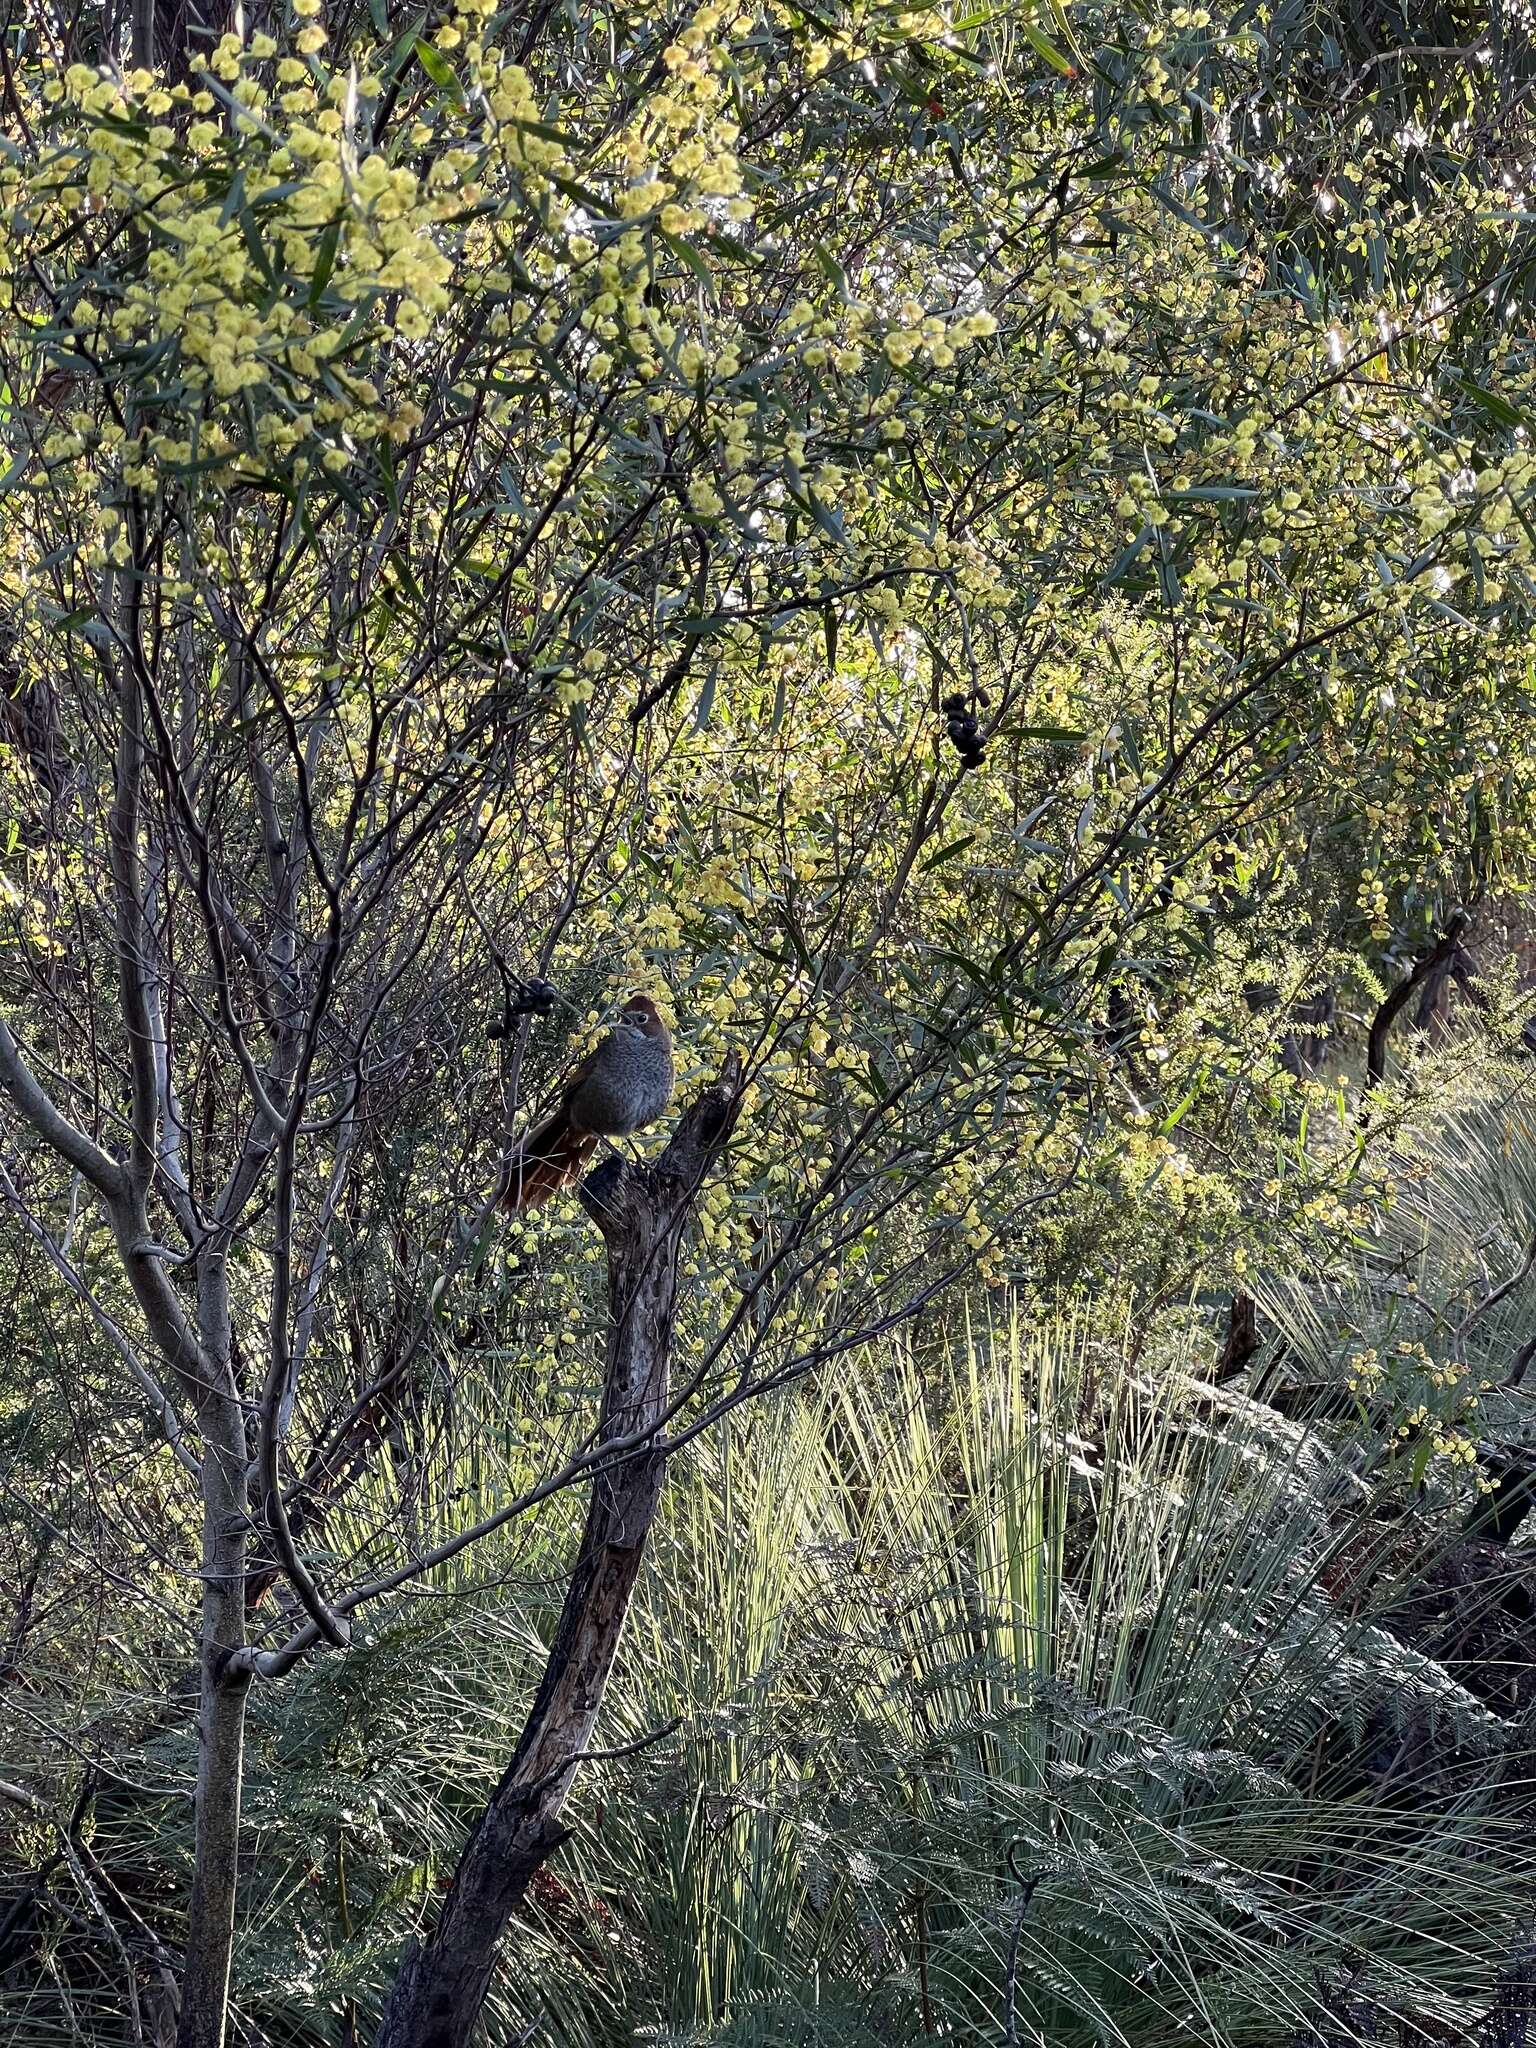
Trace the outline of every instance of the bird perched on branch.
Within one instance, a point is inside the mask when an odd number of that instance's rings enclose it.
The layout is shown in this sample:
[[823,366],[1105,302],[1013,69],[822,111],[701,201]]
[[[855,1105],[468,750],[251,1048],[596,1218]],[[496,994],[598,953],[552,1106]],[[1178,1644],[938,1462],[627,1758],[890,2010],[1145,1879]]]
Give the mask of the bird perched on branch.
[[671,1034],[654,1001],[642,992],[629,997],[618,1022],[576,1067],[561,1090],[556,1107],[523,1136],[507,1162],[501,1207],[516,1212],[535,1208],[579,1176],[601,1137],[625,1137],[646,1127],[662,1115],[673,1097],[674,1081]]

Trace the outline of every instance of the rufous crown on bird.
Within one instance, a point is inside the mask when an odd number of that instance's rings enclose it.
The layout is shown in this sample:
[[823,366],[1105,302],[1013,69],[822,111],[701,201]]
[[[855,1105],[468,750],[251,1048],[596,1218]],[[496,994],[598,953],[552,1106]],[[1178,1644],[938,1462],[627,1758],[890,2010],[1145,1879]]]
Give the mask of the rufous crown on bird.
[[651,1036],[667,1033],[667,1028],[657,1004],[649,995],[642,992],[632,992],[627,998],[621,1018],[622,1022]]

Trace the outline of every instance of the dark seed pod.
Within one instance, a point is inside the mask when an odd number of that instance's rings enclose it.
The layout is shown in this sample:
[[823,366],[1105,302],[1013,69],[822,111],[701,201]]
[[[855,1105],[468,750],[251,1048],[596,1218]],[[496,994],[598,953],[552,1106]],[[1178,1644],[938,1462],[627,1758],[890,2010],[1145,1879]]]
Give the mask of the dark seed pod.
[[974,711],[965,695],[956,693],[944,698],[941,708],[945,713],[945,731],[947,738],[958,754],[964,768],[970,770],[981,766],[984,756],[984,750]]
[[544,1017],[550,1015],[559,997],[557,989],[547,981],[537,977],[525,983],[518,984],[515,993],[512,988],[507,989],[503,1019],[500,1025],[491,1027],[487,1035],[492,1041],[512,1037],[518,1018],[529,1015]]

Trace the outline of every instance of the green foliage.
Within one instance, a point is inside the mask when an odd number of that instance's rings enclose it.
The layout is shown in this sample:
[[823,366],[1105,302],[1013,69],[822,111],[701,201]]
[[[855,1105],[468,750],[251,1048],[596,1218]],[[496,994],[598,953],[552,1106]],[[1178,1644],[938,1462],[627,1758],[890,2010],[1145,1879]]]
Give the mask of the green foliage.
[[[436,1901],[522,1723],[567,1569],[579,1495],[523,1504],[588,1436],[607,1312],[597,1241],[573,1206],[491,1226],[485,1198],[508,1138],[629,986],[667,997],[685,1093],[735,1052],[749,1076],[727,1174],[703,1191],[681,1266],[676,1482],[605,1718],[617,1747],[679,1719],[662,1741],[578,1775],[579,1835],[536,1892],[492,1999],[495,2039],[912,2042],[937,2031],[1078,2043],[1285,2045],[1342,1983],[1414,2028],[1472,2029],[1530,1896],[1525,1726],[1419,1612],[1457,1528],[1511,1500],[1530,1430],[1511,1368],[1536,1310],[1527,1085],[1476,1041],[1361,1104],[1348,1070],[1299,1074],[1292,1009],[1326,985],[1370,1009],[1449,908],[1531,883],[1536,360],[1530,338],[1524,47],[1453,5],[1407,28],[1340,8],[1016,4],[973,10],[709,0],[682,10],[293,3],[162,69],[130,59],[107,12],[0,28],[0,1019],[7,1066],[0,1249],[16,1327],[0,1417],[14,1637],[0,1670],[9,1859],[0,1982],[21,2041],[149,2035],[182,1938],[198,1745],[185,1707],[211,1530],[197,1486],[213,1378],[164,1329],[228,1308],[227,1408],[251,1455],[252,1641],[271,1652],[305,1624],[294,1590],[358,1602],[358,1643],[253,1690],[235,1993],[238,2026],[282,2048],[355,2040]],[[1188,1302],[1249,1283],[1276,1343],[1218,1389]],[[78,1127],[88,1162],[143,1158],[142,1216],[108,1213],[18,1072]],[[294,1505],[301,1566],[275,1562],[276,1500]],[[536,1024],[513,1001],[535,973],[560,997]]]
[[[1409,2023],[1470,2031],[1529,1907],[1528,1738],[1392,1628],[1404,1525],[1372,1519],[1398,1492],[1392,1448],[1360,1428],[1319,1435],[1202,1378],[1198,1337],[1172,1339],[1134,1370],[1081,1328],[1027,1335],[1014,1324],[955,1352],[939,1386],[896,1351],[841,1389],[746,1410],[680,1471],[605,1720],[613,1746],[662,1735],[629,1761],[587,1767],[582,1823],[509,1947],[490,2038],[514,2040],[531,2020],[554,2042],[872,2042],[1000,2032],[1013,1942],[1019,2039],[1148,2048],[1189,2038],[1278,2048],[1346,1978]],[[522,1551],[498,1559],[490,1586],[445,1624],[430,1604],[390,1615],[340,1673],[313,1671],[253,1721],[249,1816],[258,1873],[246,1905],[236,2003],[246,2023],[285,2045],[337,2040],[345,2013],[373,2009],[404,1930],[435,1892],[514,1735],[551,1615],[537,1583],[554,1558]],[[96,1827],[98,1856],[164,1857],[185,1825],[148,1847],[141,1814],[113,1802]],[[1440,1541],[1428,1512],[1417,1530],[1421,1574]]]
[[1395,1135],[1396,1153],[1383,1177],[1383,1205],[1357,1259],[1326,1274],[1264,1274],[1253,1283],[1279,1337],[1274,1378],[1294,1385],[1297,1412],[1352,1402],[1395,1440],[1400,1481],[1485,1520],[1503,1505],[1489,1498],[1501,1489],[1524,1497],[1525,1463],[1536,1450],[1526,1382],[1526,1349],[1536,1317],[1536,1170],[1530,1076],[1523,1063],[1498,1062],[1469,1075],[1457,1058],[1431,1053],[1419,1062]]
[[[636,1648],[654,1713],[689,1699],[726,1717],[670,1780],[650,1774],[642,1797],[667,1813],[640,1826],[615,1882],[604,1839],[582,1857],[595,1891],[622,1900],[659,1855],[673,1876],[657,1983],[672,2027],[722,2041],[790,2036],[820,1982],[861,1985],[862,2019],[827,2038],[918,2038],[927,2025],[967,2034],[995,2029],[1017,1893],[1006,1860],[1040,1881],[1022,1921],[1017,1979],[1021,2039],[1174,2042],[1195,2022],[1210,2039],[1272,2042],[1316,2010],[1317,1975],[1363,1951],[1389,2004],[1464,2020],[1487,1987],[1490,1954],[1519,1927],[1525,1876],[1485,1867],[1494,1836],[1513,1854],[1520,1823],[1506,1799],[1522,1738],[1384,1628],[1370,1600],[1350,1611],[1329,1592],[1338,1556],[1371,1523],[1357,1458],[1183,1376],[1177,1351],[1131,1377],[1080,1332],[1025,1342],[1016,1333],[979,1346],[936,1411],[907,1367],[723,1447],[708,1520],[693,1541],[734,1592],[733,1669],[710,1669],[666,1610]],[[1394,1742],[1427,1717],[1464,1762],[1457,1784],[1390,1784]],[[687,1581],[684,1558],[660,1585]]]

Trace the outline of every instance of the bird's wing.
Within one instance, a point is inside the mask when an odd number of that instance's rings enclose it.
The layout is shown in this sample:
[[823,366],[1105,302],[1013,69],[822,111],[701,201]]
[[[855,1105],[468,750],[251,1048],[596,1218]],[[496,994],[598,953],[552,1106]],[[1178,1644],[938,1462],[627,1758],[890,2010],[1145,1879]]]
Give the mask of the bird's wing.
[[529,1129],[546,1122],[568,1108],[573,1097],[590,1074],[605,1041],[601,1040],[564,1071],[555,1083],[527,1108],[524,1126]]
[[574,1098],[593,1070],[607,1040],[599,1040],[569,1071],[561,1085],[558,1099],[562,1109],[569,1113]]

